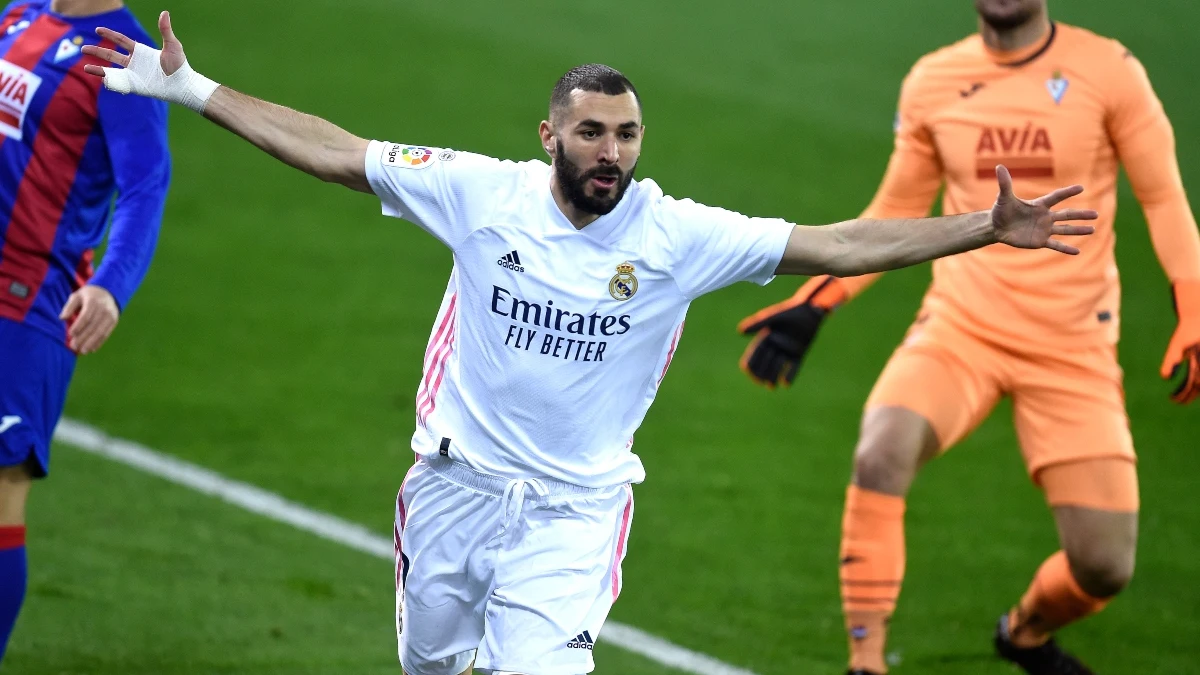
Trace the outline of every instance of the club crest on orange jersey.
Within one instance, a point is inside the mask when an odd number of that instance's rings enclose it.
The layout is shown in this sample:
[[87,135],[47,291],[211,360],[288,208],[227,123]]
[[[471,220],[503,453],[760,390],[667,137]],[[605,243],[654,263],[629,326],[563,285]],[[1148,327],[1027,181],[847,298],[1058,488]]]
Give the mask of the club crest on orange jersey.
[[1046,81],[1046,88],[1057,105],[1060,105],[1069,85],[1069,81],[1063,77],[1060,71],[1055,71],[1052,77]]
[[635,267],[628,262],[624,262],[616,266],[616,274],[610,279],[608,287],[611,296],[618,301],[625,301],[631,298],[636,292],[638,288],[638,281],[634,273]]

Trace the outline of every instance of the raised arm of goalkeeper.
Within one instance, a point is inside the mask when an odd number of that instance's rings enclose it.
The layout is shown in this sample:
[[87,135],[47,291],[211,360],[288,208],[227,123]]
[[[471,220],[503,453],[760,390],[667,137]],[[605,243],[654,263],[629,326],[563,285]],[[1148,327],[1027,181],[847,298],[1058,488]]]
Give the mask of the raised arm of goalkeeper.
[[[791,298],[767,307],[743,319],[738,326],[740,333],[754,336],[743,353],[740,366],[752,380],[769,388],[792,383],[821,324],[831,311],[863,291],[878,279],[882,272],[850,277],[816,276],[801,286]],[[919,218],[928,215],[942,182],[941,168],[931,140],[924,128],[914,124],[905,124],[898,131],[886,171],[874,198],[860,217],[868,219]],[[901,114],[907,113],[902,93]]]

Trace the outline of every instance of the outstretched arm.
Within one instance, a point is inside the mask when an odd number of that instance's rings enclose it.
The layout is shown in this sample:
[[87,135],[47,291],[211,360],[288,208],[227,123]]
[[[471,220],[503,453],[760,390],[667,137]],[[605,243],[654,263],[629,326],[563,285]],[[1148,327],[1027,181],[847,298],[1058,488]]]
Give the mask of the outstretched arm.
[[861,218],[821,227],[797,226],[791,236],[777,270],[779,274],[854,276],[904,267],[998,243],[1029,249],[1047,248],[1071,255],[1078,254],[1079,250],[1051,237],[1092,234],[1091,226],[1058,225],[1061,221],[1094,220],[1098,215],[1094,210],[1074,209],[1050,211],[1054,205],[1083,192],[1082,186],[1062,188],[1033,201],[1020,200],[1013,194],[1011,178],[1006,168],[1000,165],[996,170],[1000,191],[993,210],[931,218],[873,220]]
[[158,19],[163,41],[163,50],[138,43],[124,35],[106,28],[97,28],[98,34],[127,51],[129,55],[96,46],[85,46],[82,51],[122,67],[114,68],[87,65],[84,70],[92,75],[102,77],[107,88],[122,93],[135,93],[187,106],[283,162],[327,182],[338,183],[359,191],[371,193],[364,166],[368,142],[323,119],[249,96],[218,84],[196,72],[188,63],[181,44],[172,31],[169,14],[163,11]]
[[358,137],[321,118],[246,95],[222,85],[214,93],[203,112],[205,117],[240,136],[282,162],[327,182],[340,184],[360,192],[371,193],[364,167],[369,140]]

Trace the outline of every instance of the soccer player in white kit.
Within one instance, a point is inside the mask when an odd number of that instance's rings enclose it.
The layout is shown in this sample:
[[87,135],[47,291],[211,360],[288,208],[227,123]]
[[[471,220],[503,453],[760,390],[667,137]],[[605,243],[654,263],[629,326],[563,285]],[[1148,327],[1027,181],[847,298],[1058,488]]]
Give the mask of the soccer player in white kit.
[[593,670],[592,647],[618,593],[634,506],[631,486],[645,477],[632,440],[676,352],[691,300],[740,280],[765,284],[776,274],[849,276],[900,267],[994,243],[1077,252],[1051,235],[1089,235],[1091,228],[1056,223],[1096,218],[1093,211],[1049,208],[1083,190],[1075,185],[1030,202],[1013,197],[1008,171],[998,167],[999,197],[993,210],[951,217],[890,221],[850,221],[822,227],[797,226],[780,219],[755,218],[668,196],[651,179],[633,180],[644,131],[639,98],[629,79],[605,65],[572,68],[556,85],[538,135],[552,163],[503,161],[467,152],[361,139],[323,120],[220,87],[191,68],[164,12],[159,21],[164,40],[163,52],[103,28],[98,31],[132,56],[97,47],[83,49],[124,68],[88,67],[108,88],[184,104],[295,168],[380,198],[384,214],[416,223],[453,250],[454,265],[428,344],[416,400],[415,462],[401,485],[396,511],[397,628],[401,665],[408,675],[455,675],[472,670],[527,675],[575,675]]

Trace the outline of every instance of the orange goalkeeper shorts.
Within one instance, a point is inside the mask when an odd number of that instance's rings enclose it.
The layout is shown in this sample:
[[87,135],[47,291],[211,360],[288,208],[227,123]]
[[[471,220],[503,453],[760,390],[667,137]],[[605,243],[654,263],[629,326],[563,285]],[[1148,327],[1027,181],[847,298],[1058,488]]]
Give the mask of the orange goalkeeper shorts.
[[921,317],[910,329],[904,343],[894,352],[868,399],[866,407],[897,406],[914,411],[929,421],[944,452],[974,430],[988,416],[1002,396],[1012,397],[1015,427],[1029,476],[1040,486],[1039,472],[1048,466],[1106,458],[1128,460],[1131,471],[1135,456],[1124,399],[1123,375],[1114,346],[1066,347],[1060,352],[1030,352],[981,339],[938,315]]

